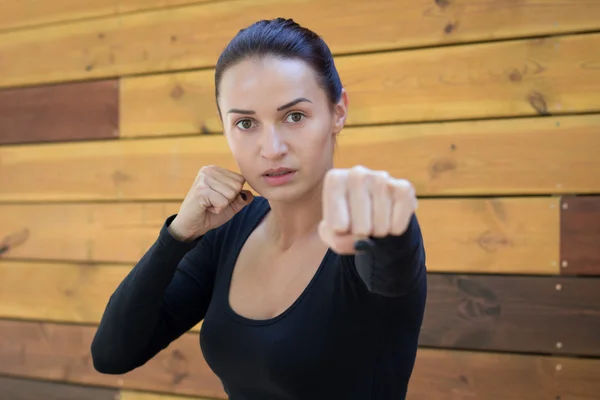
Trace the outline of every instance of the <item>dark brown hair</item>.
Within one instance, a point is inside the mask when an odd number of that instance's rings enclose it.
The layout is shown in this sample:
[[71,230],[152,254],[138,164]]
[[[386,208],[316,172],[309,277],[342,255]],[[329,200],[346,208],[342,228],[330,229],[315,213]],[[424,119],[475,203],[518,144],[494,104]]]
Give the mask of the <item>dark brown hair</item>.
[[301,26],[292,19],[277,18],[270,20],[261,20],[239,31],[222,52],[217,63],[215,73],[215,95],[218,103],[219,93],[219,85],[224,71],[230,66],[249,57],[260,57],[271,56],[290,59],[299,59],[304,61],[313,68],[317,75],[319,84],[325,91],[331,103],[334,104],[338,102],[342,91],[342,85],[331,51],[323,39],[313,31]]

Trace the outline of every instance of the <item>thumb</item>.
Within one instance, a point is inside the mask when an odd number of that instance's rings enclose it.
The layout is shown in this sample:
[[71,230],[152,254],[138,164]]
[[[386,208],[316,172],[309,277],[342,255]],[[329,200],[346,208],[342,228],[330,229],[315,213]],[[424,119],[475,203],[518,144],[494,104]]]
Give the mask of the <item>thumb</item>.
[[234,201],[231,203],[231,207],[235,214],[236,213],[237,213],[242,210],[242,209],[253,201],[255,197],[250,190],[242,190],[236,197]]
[[318,232],[321,239],[336,253],[342,255],[347,255],[356,254],[357,247],[355,247],[357,238],[353,235],[349,233],[343,234],[337,233],[330,228],[325,221],[321,221],[318,227]]

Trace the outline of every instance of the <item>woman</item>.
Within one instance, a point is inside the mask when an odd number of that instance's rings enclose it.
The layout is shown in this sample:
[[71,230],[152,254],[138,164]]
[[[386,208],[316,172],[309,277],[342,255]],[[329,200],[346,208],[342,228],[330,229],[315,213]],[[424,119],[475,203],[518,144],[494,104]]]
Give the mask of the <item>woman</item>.
[[[289,20],[260,21],[237,34],[218,59],[215,78],[217,108],[227,140],[241,174],[212,165],[201,168],[178,213],[167,218],[156,241],[111,296],[92,345],[94,367],[102,373],[123,374],[142,365],[201,320],[200,346],[208,364],[221,380],[231,400],[316,399],[404,399],[414,363],[426,299],[425,256],[420,228],[414,213],[417,201],[410,182],[359,166],[349,169],[333,169],[333,156],[336,140],[346,121],[348,101],[327,45],[314,33]],[[260,196],[241,188],[247,182]]]

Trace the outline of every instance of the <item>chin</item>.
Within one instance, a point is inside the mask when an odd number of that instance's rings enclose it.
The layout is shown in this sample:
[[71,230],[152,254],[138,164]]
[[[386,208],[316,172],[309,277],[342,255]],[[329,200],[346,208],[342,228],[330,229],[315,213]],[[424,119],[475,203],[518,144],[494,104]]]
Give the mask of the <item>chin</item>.
[[305,202],[313,198],[317,187],[306,187],[306,185],[302,185],[295,183],[297,184],[285,185],[274,187],[264,185],[258,188],[257,193],[266,199],[271,202],[288,203]]

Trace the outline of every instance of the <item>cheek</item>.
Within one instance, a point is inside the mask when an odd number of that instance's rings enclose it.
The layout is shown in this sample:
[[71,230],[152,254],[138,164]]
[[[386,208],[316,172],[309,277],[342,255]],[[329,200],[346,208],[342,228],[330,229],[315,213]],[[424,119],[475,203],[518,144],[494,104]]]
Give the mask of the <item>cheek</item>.
[[314,167],[319,168],[330,163],[331,158],[333,154],[334,142],[334,136],[332,132],[332,128],[328,121],[318,123],[309,128],[309,133],[305,137],[307,140],[302,141],[300,145],[303,158],[305,159],[305,163],[310,164],[309,168]]

